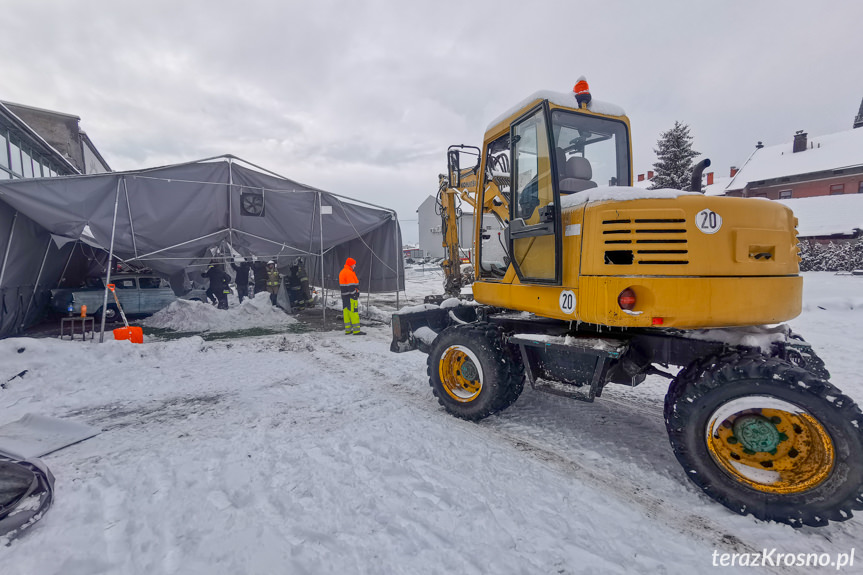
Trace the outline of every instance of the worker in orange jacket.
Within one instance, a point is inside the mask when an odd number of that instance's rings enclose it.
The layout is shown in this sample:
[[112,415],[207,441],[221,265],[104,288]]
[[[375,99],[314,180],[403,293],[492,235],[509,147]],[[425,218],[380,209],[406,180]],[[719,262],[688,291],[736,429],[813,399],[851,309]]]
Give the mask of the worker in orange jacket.
[[339,275],[339,281],[343,306],[343,312],[345,331],[345,335],[365,335],[365,332],[360,330],[360,320],[358,311],[360,290],[359,289],[359,281],[354,270],[356,263],[354,259],[349,257]]

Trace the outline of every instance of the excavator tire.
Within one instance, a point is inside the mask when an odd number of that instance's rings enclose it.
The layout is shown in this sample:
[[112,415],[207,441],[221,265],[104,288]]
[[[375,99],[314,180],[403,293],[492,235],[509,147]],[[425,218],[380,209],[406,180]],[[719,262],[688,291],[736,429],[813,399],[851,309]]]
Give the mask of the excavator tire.
[[792,332],[789,338],[801,343],[793,344],[787,347],[786,352],[786,359],[797,367],[801,367],[811,372],[821,379],[828,380],[831,376],[823,361],[806,341],[798,334]]
[[856,403],[825,380],[787,361],[749,352],[717,356],[695,362],[681,371],[671,385],[665,399],[665,418],[671,446],[686,475],[710,497],[741,515],[751,514],[761,520],[785,523],[794,527],[826,525],[830,521],[843,521],[852,517],[852,510],[863,510],[863,425],[863,416]]
[[500,329],[487,323],[476,323],[449,327],[441,332],[432,345],[427,362],[430,385],[440,404],[451,414],[462,419],[476,421],[503,410],[514,403],[522,391],[524,379],[523,366],[519,356],[508,346],[504,344]]

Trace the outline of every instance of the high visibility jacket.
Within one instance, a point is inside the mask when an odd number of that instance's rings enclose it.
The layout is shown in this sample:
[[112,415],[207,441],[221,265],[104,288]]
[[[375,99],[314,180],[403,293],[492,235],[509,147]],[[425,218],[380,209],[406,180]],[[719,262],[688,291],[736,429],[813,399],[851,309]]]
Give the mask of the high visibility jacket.
[[276,270],[272,270],[267,272],[267,286],[278,286],[280,282],[280,273]]
[[347,265],[340,271],[339,278],[339,282],[341,289],[341,294],[344,296],[359,296],[359,281],[354,271]]
[[280,282],[280,275],[277,269],[268,270],[267,275],[267,292],[274,294],[278,293],[278,289]]

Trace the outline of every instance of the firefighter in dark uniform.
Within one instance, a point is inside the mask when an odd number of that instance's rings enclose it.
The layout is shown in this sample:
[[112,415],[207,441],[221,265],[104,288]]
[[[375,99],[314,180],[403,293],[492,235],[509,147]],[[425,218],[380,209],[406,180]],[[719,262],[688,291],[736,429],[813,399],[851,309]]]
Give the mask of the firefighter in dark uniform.
[[274,260],[269,260],[267,264],[266,288],[270,295],[272,305],[277,305],[277,297],[281,278]]
[[344,268],[340,271],[339,278],[343,308],[343,312],[345,331],[345,335],[365,335],[365,332],[360,330],[360,319],[358,311],[360,290],[359,289],[359,282],[354,270],[357,262],[352,258],[347,258]]
[[248,297],[249,276],[251,269],[250,263],[247,261],[242,261],[239,266],[235,263],[231,261],[231,266],[235,272],[235,281],[237,288],[239,303],[243,302],[244,297]]
[[227,295],[231,293],[229,285],[231,279],[229,275],[219,267],[215,265],[210,265],[207,271],[201,275],[209,280],[208,296],[211,292],[217,300],[218,304],[218,309],[228,309],[228,304]]
[[289,268],[289,273],[287,278],[288,292],[292,310],[299,311],[305,309],[306,301],[302,294],[301,288],[300,273],[297,259]]
[[303,258],[297,258],[298,273],[300,282],[301,299],[302,297],[305,301],[305,307],[309,308],[313,307],[314,303],[309,282],[308,275],[305,268]]
[[256,259],[252,265],[252,269],[254,274],[254,290],[255,294],[267,291],[266,287],[267,277],[267,268],[265,262]]

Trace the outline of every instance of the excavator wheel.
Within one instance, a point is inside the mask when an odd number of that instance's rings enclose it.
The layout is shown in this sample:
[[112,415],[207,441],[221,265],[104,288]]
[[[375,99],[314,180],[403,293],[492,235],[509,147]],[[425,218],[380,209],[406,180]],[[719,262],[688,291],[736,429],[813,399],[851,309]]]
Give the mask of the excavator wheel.
[[828,382],[790,362],[753,353],[736,353],[699,361],[685,368],[671,384],[665,403],[666,426],[673,451],[690,479],[712,498],[741,515],[751,514],[760,520],[772,520],[796,527],[825,525],[830,521],[844,521],[852,516],[852,510],[863,510],[863,417],[857,404]]
[[523,367],[518,355],[505,345],[499,328],[486,323],[477,323],[450,327],[441,332],[432,345],[427,362],[430,385],[440,404],[451,414],[463,419],[476,421],[509,407],[519,396],[523,388]]

